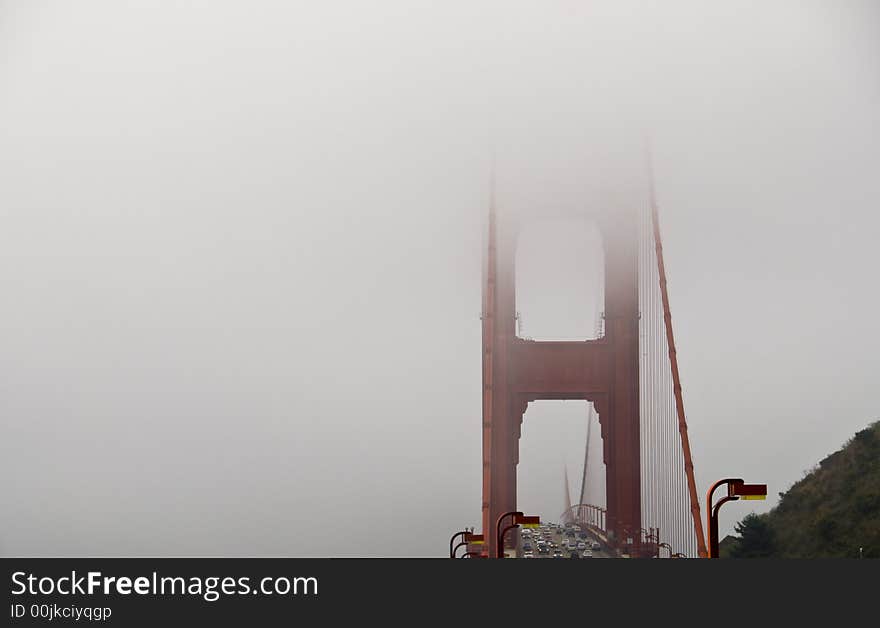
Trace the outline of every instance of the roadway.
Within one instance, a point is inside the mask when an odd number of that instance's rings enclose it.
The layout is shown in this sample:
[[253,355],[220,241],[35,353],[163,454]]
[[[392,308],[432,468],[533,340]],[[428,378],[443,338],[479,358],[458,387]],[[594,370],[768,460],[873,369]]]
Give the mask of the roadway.
[[[524,528],[520,530],[520,538],[516,553],[516,558],[574,558],[571,553],[576,553],[578,558],[610,558],[615,557],[614,553],[590,532],[585,530],[581,533],[574,530],[569,535],[564,528],[557,524],[545,523],[539,528]],[[571,550],[566,548],[566,543],[572,541],[582,543],[586,546],[579,549]],[[586,539],[580,538],[580,534],[586,533]],[[594,550],[594,543],[598,543],[598,548]]]

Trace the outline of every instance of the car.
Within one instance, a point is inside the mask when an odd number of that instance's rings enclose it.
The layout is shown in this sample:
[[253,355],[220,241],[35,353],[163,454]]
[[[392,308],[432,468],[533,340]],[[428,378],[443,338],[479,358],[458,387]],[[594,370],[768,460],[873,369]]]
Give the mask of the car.
[[594,551],[599,551],[601,550],[601,546],[599,542],[594,541],[591,546],[591,549]]
[[587,549],[583,551],[582,556],[584,558],[592,558],[593,556],[592,551],[588,549]]
[[557,550],[553,554],[553,558],[562,558],[563,556],[562,552],[561,552]]
[[577,543],[577,549],[579,550],[583,550],[587,549],[586,547],[586,543],[582,541],[581,541]]
[[573,551],[569,553],[569,558],[573,558],[576,559],[580,558],[579,552]]

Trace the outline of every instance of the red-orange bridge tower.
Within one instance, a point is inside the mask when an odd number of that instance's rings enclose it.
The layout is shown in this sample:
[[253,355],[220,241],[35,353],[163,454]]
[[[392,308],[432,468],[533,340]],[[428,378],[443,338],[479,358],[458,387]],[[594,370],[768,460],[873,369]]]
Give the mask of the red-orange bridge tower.
[[[638,214],[634,211],[608,211],[585,214],[594,220],[603,239],[605,276],[604,337],[585,341],[537,341],[520,338],[516,335],[515,258],[519,221],[515,218],[500,220],[492,204],[489,221],[488,253],[484,265],[482,329],[483,341],[483,488],[482,519],[484,531],[494,530],[497,519],[504,512],[517,510],[517,469],[522,419],[529,402],[546,399],[583,399],[595,404],[601,427],[606,475],[607,530],[620,539],[626,530],[641,529],[640,473],[639,364]],[[494,539],[489,535],[489,556],[495,555]]]

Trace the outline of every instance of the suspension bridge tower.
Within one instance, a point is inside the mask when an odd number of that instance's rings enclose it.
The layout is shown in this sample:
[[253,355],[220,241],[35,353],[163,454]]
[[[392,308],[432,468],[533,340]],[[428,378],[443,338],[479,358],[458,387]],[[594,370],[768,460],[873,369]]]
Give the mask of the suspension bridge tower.
[[[537,400],[582,399],[593,403],[599,416],[606,474],[607,530],[620,540],[642,527],[640,448],[639,351],[639,211],[622,209],[585,211],[579,215],[594,221],[602,237],[604,253],[604,336],[588,341],[536,341],[516,336],[515,256],[518,236],[524,215],[498,213],[493,195],[489,210],[488,244],[483,266],[482,342],[483,363],[482,454],[483,471],[482,530],[493,531],[500,514],[517,510],[517,469],[522,419],[529,402]],[[494,535],[488,534],[490,556],[495,556]]]

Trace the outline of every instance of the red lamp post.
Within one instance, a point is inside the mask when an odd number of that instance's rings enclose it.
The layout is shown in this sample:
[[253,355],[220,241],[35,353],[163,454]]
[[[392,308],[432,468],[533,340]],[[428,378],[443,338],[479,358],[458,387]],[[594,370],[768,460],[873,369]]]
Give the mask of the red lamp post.
[[[525,516],[521,511],[510,511],[500,515],[496,523],[496,558],[504,558],[504,552],[503,543],[504,537],[508,531],[521,525],[529,527],[536,527],[541,524],[539,516]],[[513,516],[513,520],[511,524],[507,526],[502,530],[501,527],[502,521],[509,516]]]
[[450,539],[450,558],[455,558],[455,551],[460,545],[453,547],[456,538],[468,534],[471,530],[466,529],[455,533]]
[[[721,506],[729,501],[734,501],[740,499],[765,499],[767,494],[767,484],[745,484],[741,478],[725,478],[714,483],[707,493],[707,511],[709,527],[708,534],[708,558],[719,558],[718,525],[718,512]],[[712,500],[715,490],[725,484],[728,489],[728,494],[722,498],[713,506]]]

